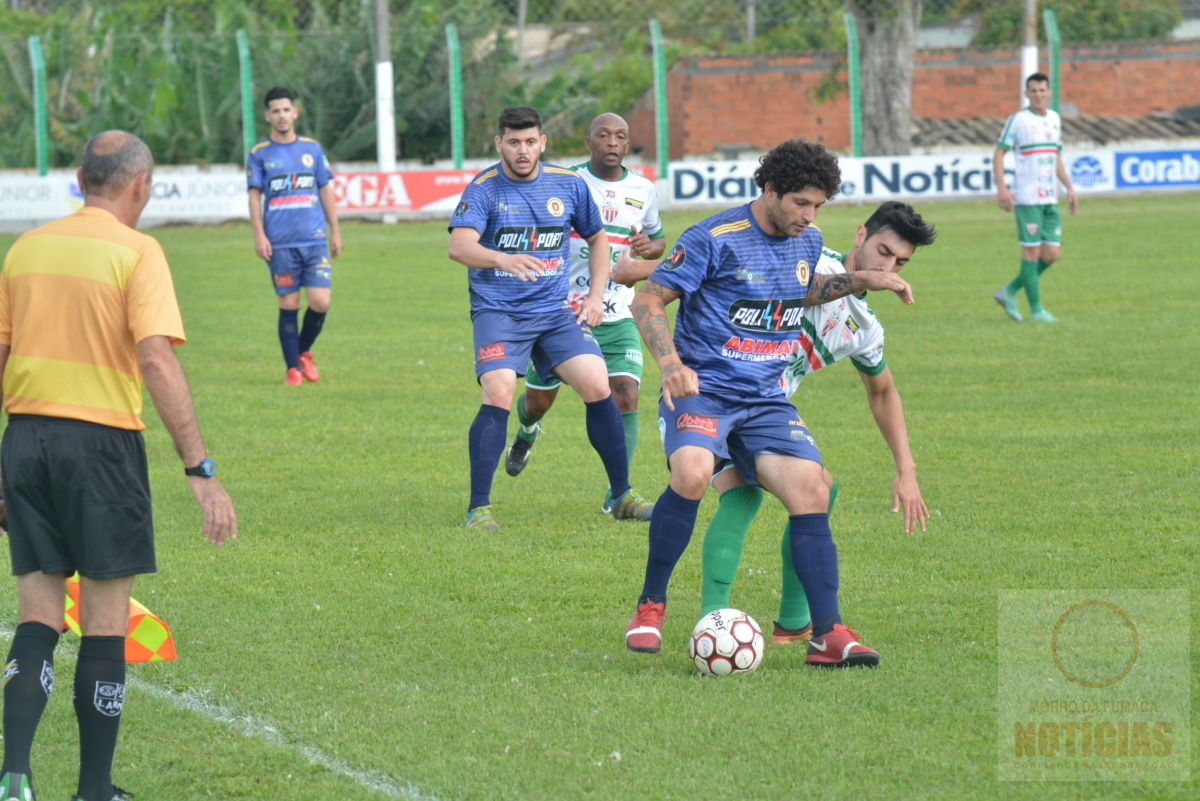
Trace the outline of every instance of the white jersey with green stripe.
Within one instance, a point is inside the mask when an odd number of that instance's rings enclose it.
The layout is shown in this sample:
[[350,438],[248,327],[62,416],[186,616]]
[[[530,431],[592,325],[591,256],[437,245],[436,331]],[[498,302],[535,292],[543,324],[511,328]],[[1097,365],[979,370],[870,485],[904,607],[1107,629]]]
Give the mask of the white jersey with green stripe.
[[[781,387],[789,397],[795,393],[805,376],[840,359],[849,357],[860,371],[869,375],[877,375],[885,369],[884,350],[884,328],[862,297],[850,295],[832,302],[804,308],[799,337],[799,345],[780,378]],[[816,274],[845,274],[844,255],[824,247],[816,268]]]
[[[616,262],[620,254],[629,249],[629,241],[634,228],[652,238],[664,237],[659,215],[657,196],[653,182],[626,168],[622,177],[616,181],[606,181],[592,173],[588,161],[571,168],[582,176],[589,187],[600,212],[609,241],[612,263]],[[575,308],[589,292],[591,283],[588,261],[589,249],[587,242],[572,231],[570,242],[570,261],[569,288],[571,305]],[[634,295],[633,288],[609,280],[604,297],[604,324],[631,317],[630,305]]]
[[1012,188],[1016,205],[1038,205],[1057,203],[1057,165],[1062,146],[1060,115],[1050,108],[1042,116],[1025,107],[1009,117],[999,138],[996,147],[1013,152],[1015,161],[1015,176]]

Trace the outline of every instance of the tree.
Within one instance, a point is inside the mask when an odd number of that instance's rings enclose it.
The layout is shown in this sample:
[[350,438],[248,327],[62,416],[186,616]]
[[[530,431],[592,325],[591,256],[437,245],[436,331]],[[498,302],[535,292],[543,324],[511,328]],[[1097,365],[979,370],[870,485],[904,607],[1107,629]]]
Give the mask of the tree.
[[[1040,0],[1038,9],[1055,9],[1061,39],[1065,42],[1092,42],[1165,39],[1183,18],[1177,0],[1048,0]],[[972,40],[973,45],[1019,44],[1023,37],[1024,0],[967,0],[960,5],[959,14],[977,14],[976,30]],[[1039,37],[1045,41],[1044,20],[1038,14]]]
[[846,9],[854,15],[859,45],[860,79],[863,149],[864,155],[900,155],[909,153],[911,145],[911,86],[917,32],[921,16],[922,0],[846,0]]

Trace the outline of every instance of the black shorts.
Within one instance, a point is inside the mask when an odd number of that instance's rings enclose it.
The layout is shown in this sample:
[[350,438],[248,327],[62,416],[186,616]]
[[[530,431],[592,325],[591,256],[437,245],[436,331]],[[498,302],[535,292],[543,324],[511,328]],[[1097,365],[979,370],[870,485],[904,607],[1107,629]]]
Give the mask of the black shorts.
[[40,570],[45,573],[72,572],[97,580],[154,572],[156,568],[148,469],[142,433],[76,420],[30,415],[10,416],[0,449],[4,495],[8,518],[8,536],[13,576]]

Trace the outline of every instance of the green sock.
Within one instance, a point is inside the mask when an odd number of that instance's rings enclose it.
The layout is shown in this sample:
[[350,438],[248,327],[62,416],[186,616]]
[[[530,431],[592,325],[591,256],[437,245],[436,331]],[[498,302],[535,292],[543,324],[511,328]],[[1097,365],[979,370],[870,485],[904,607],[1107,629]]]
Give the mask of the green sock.
[[715,610],[728,607],[731,587],[740,559],[744,538],[762,502],[763,492],[759,487],[744,485],[729,490],[721,495],[719,505],[706,530],[703,544],[701,616]]
[[1040,259],[1037,263],[1037,271],[1039,276],[1040,276],[1053,265],[1049,263],[1044,260]]
[[[790,630],[798,630],[812,622],[804,589],[796,574],[791,552],[790,533],[790,526],[785,524],[781,546],[781,601],[778,622],[781,627]],[[830,489],[828,513],[832,514],[840,485],[835,481]]]
[[[1010,283],[1006,285],[1005,290],[1009,296],[1014,297],[1020,292],[1024,285],[1024,276],[1023,272],[1019,271],[1015,278]],[[1024,263],[1022,260],[1022,266]]]
[[627,452],[629,469],[632,469],[634,454],[638,439],[639,424],[638,421],[638,413],[635,411],[625,412],[621,414],[624,426],[626,448]]
[[1040,289],[1038,265],[1038,261],[1021,259],[1021,279],[1027,295],[1031,313],[1036,313],[1042,311],[1040,299]]
[[537,429],[532,428],[537,424],[543,416],[533,417],[527,414],[525,407],[525,395],[523,394],[518,398],[517,405],[518,418],[520,425],[517,434],[523,439],[530,441],[536,439],[538,433]]

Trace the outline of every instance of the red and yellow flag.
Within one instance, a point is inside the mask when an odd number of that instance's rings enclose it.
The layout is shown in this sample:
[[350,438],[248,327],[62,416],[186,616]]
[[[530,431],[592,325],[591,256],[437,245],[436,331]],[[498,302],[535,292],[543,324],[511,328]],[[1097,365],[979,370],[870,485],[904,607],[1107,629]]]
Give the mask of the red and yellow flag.
[[[130,662],[150,662],[174,660],[177,655],[171,632],[167,624],[135,599],[130,598],[128,630],[126,640],[126,660]],[[66,586],[67,592],[64,624],[76,634],[81,636],[81,628],[78,615],[80,587],[77,574],[68,579]]]

